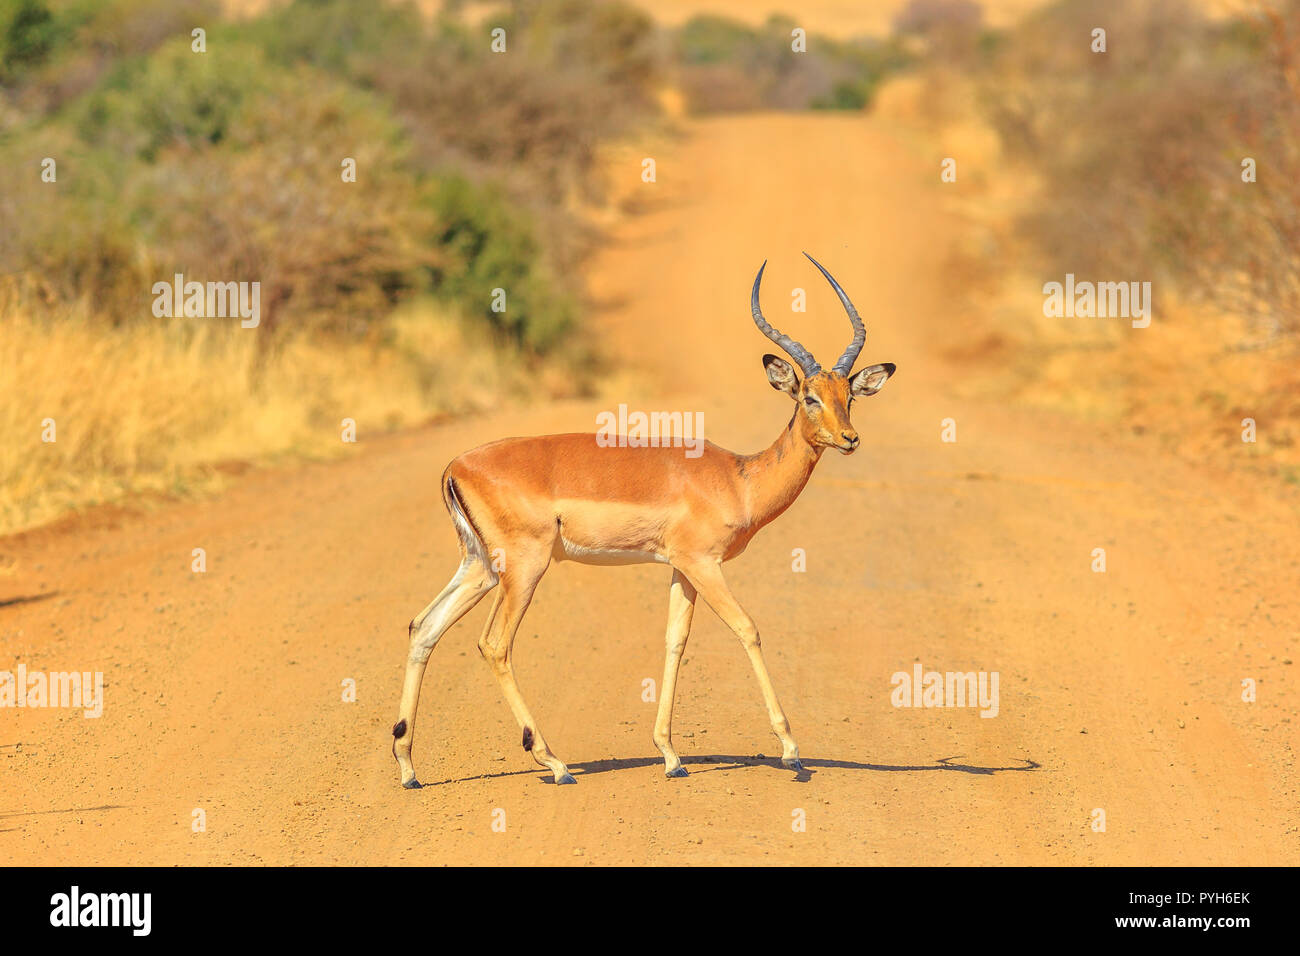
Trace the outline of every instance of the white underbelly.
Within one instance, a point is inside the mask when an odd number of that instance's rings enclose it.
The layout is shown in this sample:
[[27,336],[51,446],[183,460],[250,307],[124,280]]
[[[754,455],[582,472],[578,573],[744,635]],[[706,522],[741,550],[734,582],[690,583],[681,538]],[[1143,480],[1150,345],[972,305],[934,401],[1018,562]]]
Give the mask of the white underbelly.
[[668,563],[665,557],[652,551],[616,548],[590,547],[571,541],[561,535],[557,539],[553,557],[558,561],[568,560],[591,565],[625,565],[647,563]]

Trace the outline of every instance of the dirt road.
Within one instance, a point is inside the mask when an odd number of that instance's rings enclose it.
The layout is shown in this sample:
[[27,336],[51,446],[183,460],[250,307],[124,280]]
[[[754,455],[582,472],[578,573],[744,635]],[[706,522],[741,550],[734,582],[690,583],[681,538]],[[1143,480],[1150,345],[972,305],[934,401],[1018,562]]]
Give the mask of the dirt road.
[[[647,212],[622,224],[590,273],[603,349],[638,366],[639,387],[591,401],[505,412],[385,439],[364,439],[351,461],[248,475],[217,501],[179,504],[0,542],[0,669],[103,671],[103,717],[62,709],[0,710],[0,858],[16,864],[502,863],[1257,864],[1299,863],[1294,769],[1296,624],[1300,577],[1294,508],[1247,478],[1177,464],[1149,439],[952,396],[957,369],[937,357],[962,318],[941,289],[942,251],[955,226],[937,205],[937,165],[859,116],[759,116],[706,122],[659,160]],[[848,322],[801,248],[835,272],[868,320],[863,362],[896,361],[900,371],[882,392],[854,409],[864,446],[853,458],[825,457],[800,500],[728,567],[730,584],[760,626],[769,665],[809,771],[800,778],[780,767],[756,683],[737,640],[701,605],[683,668],[674,730],[689,778],[664,779],[642,681],[660,678],[669,575],[664,567],[551,567],[515,646],[521,690],[579,785],[557,788],[519,747],[519,731],[475,645],[489,601],[442,639],[426,677],[414,757],[424,790],[402,790],[390,748],[410,619],[450,577],[457,561],[436,478],[456,452],[503,435],[594,429],[597,411],[615,406],[703,411],[709,438],[746,452],[768,445],[788,420],[788,400],[767,386],[758,357],[770,349],[748,320],[748,285],[764,257],[767,316],[828,360],[848,342]],[[999,712],[891,706],[891,674],[924,670],[998,672]],[[790,314],[791,288],[807,289],[808,314]],[[191,572],[192,549],[206,549],[207,573]],[[942,419],[955,419],[957,442],[941,442]],[[1242,702],[1242,680],[1256,681],[1258,701]],[[807,572],[792,572],[794,548],[806,550]],[[1094,548],[1106,549],[1106,573],[1092,571]]]

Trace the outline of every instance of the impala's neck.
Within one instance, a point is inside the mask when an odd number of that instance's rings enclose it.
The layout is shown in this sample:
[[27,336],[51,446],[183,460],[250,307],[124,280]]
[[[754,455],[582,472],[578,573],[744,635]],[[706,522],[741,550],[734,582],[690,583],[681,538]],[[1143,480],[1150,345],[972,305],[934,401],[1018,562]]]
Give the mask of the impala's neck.
[[808,444],[797,427],[798,411],[772,445],[762,452],[741,460],[741,474],[747,483],[747,510],[756,530],[778,517],[793,503],[805,486],[824,449]]

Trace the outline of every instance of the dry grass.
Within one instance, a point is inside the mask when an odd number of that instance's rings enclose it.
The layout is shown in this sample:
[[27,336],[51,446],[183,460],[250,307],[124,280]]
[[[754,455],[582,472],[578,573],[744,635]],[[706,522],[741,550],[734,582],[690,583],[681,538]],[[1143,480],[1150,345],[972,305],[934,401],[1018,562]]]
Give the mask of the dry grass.
[[[975,80],[941,68],[888,82],[877,100],[877,115],[930,155],[959,157],[958,183],[943,186],[945,204],[963,228],[951,237],[946,251],[950,298],[963,306],[944,350],[963,393],[992,400],[1043,407],[1148,436],[1182,458],[1219,466],[1259,469],[1294,482],[1300,480],[1300,339],[1263,336],[1251,315],[1182,296],[1175,283],[1164,283],[1150,328],[1134,330],[1126,319],[1044,317],[1042,283],[1063,278],[1063,273],[1046,266],[1033,240],[1016,227],[1019,213],[1043,202],[1041,171],[1014,161],[1003,152],[996,132],[981,112]],[[1255,443],[1242,442],[1242,419],[1254,418],[1258,431]],[[1079,279],[1144,277],[1141,273],[1087,274],[1080,269]]]
[[[416,304],[395,313],[382,341],[348,341],[282,333],[267,351],[256,332],[223,320],[168,320],[109,328],[84,313],[51,315],[13,302],[0,307],[0,436],[0,534],[37,526],[69,512],[139,494],[189,495],[214,491],[223,481],[218,465],[229,461],[263,461],[283,456],[321,459],[344,455],[357,446],[342,442],[342,419],[356,420],[358,440],[455,412],[488,407],[523,391],[524,362],[434,305]],[[529,389],[560,395],[570,388],[568,376],[553,368]],[[55,421],[55,442],[41,440],[46,418]]]

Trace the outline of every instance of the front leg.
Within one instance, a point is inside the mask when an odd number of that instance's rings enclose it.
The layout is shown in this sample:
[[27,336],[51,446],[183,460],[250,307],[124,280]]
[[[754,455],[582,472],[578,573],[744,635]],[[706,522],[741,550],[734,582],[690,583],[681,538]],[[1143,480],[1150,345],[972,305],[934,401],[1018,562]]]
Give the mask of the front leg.
[[685,777],[687,773],[671,744],[671,730],[677,675],[689,634],[697,591],[680,571],[674,569],[670,590],[670,603],[666,636],[666,657],[660,698],[653,737],[665,760],[665,773],[667,777]]
[[749,657],[763,695],[773,732],[782,743],[783,751],[782,763],[788,768],[798,771],[803,769],[799,759],[798,748],[790,732],[790,726],[777,698],[762,654],[760,638],[755,624],[733,596],[722,575],[720,561],[708,560],[687,566],[682,569],[690,581],[727,626],[739,637]]

